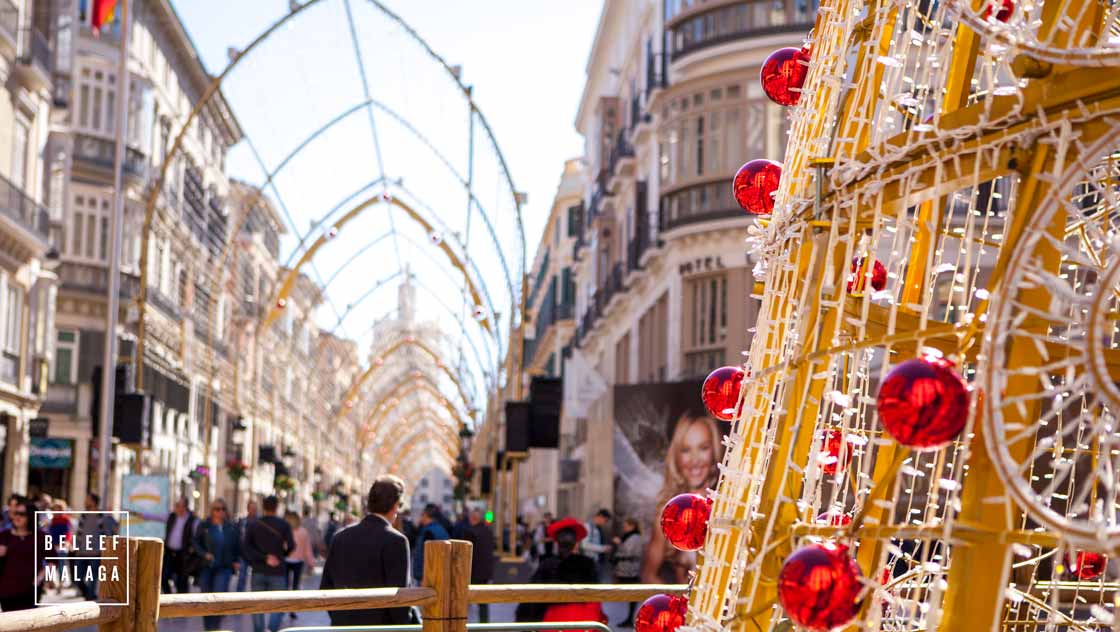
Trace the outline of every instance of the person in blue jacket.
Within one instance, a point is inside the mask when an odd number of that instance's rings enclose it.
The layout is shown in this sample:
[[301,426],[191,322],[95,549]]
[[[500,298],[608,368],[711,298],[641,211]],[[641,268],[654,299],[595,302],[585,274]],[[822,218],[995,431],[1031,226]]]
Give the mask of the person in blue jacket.
[[413,577],[418,583],[422,580],[424,560],[424,546],[427,541],[434,540],[450,540],[449,531],[444,527],[441,513],[437,505],[429,504],[423,508],[420,518],[420,529],[415,547],[413,551],[412,572]]
[[[228,592],[233,573],[240,571],[241,543],[239,528],[229,520],[226,504],[223,500],[217,499],[211,503],[209,517],[198,526],[195,535],[195,549],[200,552],[205,560],[205,564],[200,572],[198,583],[202,592]],[[204,630],[220,630],[222,615],[208,615],[203,617]]]

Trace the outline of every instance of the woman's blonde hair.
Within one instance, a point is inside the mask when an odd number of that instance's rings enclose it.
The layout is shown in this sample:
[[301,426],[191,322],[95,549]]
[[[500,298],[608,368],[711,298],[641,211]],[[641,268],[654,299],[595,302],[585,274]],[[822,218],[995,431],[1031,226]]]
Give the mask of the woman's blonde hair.
[[718,467],[722,454],[721,432],[714,419],[706,416],[697,416],[685,413],[678,418],[671,437],[665,460],[665,474],[662,489],[658,496],[657,511],[671,498],[679,494],[693,491],[677,468],[677,455],[683,444],[685,435],[693,425],[703,424],[711,439],[713,458],[705,483],[705,488],[715,488],[718,478]]

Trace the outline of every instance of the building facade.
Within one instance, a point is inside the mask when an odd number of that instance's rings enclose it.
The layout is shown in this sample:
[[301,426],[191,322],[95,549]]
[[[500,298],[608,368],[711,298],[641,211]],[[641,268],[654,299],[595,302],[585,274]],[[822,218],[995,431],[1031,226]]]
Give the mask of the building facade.
[[764,97],[757,80],[762,62],[775,48],[800,45],[814,18],[815,5],[798,2],[647,0],[605,1],[587,67],[587,81],[575,124],[585,140],[584,209],[576,239],[574,268],[577,328],[565,367],[565,410],[560,462],[581,481],[558,499],[558,511],[587,518],[596,508],[614,506],[612,477],[589,474],[613,471],[614,386],[700,379],[717,366],[741,363],[740,352],[748,347],[759,301],[753,297],[753,262],[743,243],[751,220],[736,206],[730,182],[739,165],[754,158],[782,159],[788,122],[782,109]]
[[0,191],[0,491],[5,494],[27,487],[30,467],[49,462],[57,464],[74,457],[72,445],[44,443],[40,409],[52,366],[53,326],[57,287],[57,251],[52,250],[50,212],[44,203],[45,159],[47,154],[52,94],[51,58],[47,40],[35,18],[49,4],[41,0],[0,0]]
[[[566,162],[529,275],[529,292],[527,301],[528,323],[524,357],[526,389],[532,377],[564,378],[565,357],[570,355],[570,345],[576,329],[575,310],[576,280],[574,270],[576,246],[581,229],[579,222],[583,214],[584,170],[581,159],[571,159]],[[562,463],[557,449],[531,449],[528,457],[521,466],[518,497],[520,501],[519,513],[531,521],[537,520],[545,512],[554,512],[560,495],[573,494],[579,478],[572,475],[570,462]]]

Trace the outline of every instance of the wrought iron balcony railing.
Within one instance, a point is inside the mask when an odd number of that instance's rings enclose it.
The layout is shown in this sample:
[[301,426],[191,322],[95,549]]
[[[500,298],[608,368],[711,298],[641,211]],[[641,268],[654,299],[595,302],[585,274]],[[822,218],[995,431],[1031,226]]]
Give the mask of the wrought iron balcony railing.
[[0,213],[10,217],[45,239],[49,238],[49,225],[50,219],[48,210],[33,199],[24,191],[14,183],[0,175]]

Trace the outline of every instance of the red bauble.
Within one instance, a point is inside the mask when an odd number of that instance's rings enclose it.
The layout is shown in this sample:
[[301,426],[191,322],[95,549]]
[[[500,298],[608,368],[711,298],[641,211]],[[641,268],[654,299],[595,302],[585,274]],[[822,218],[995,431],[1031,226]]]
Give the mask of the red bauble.
[[800,548],[786,559],[778,577],[778,594],[780,602],[787,615],[796,625],[815,631],[826,631],[848,623],[858,614],[861,605],[858,599],[863,588],[861,571],[855,561],[850,557],[846,546],[833,542],[811,544]]
[[774,208],[774,199],[773,194],[777,191],[781,177],[782,167],[780,163],[765,159],[755,159],[744,164],[737,172],[733,180],[733,193],[736,200],[742,209],[749,213],[759,215],[768,215],[772,213]]
[[737,415],[739,411],[736,406],[739,399],[742,381],[746,374],[741,368],[728,366],[719,368],[710,373],[705,380],[702,387],[702,399],[705,406],[712,416],[723,421],[732,421]]
[[800,98],[802,89],[806,80],[811,54],[808,48],[785,47],[777,50],[770,54],[762,66],[760,74],[760,81],[765,94],[774,102],[784,106],[796,105]]
[[1011,17],[1015,9],[1015,0],[990,0],[981,16],[985,20],[992,18],[993,6],[999,7],[994,16],[995,20],[1006,23]]
[[966,425],[970,398],[966,383],[955,371],[953,363],[941,358],[924,356],[903,362],[892,369],[880,386],[876,405],[883,428],[899,443],[917,449],[939,448],[954,439]]
[[[868,271],[864,266],[864,257],[853,258],[847,283],[847,290],[849,293],[856,292],[864,292],[867,282],[867,275]],[[885,288],[887,279],[887,272],[885,266],[878,260],[874,258],[870,274],[870,285],[874,291],[880,291]]]
[[829,510],[818,515],[816,519],[817,523],[827,524],[831,526],[846,526],[852,523],[852,518],[851,514],[834,510]]
[[693,493],[684,493],[671,498],[662,509],[660,523],[662,531],[667,541],[676,548],[683,551],[694,551],[702,548],[706,536],[708,523],[712,509],[712,499]]
[[1104,573],[1107,567],[1108,559],[1104,554],[1088,551],[1078,551],[1075,557],[1076,561],[1071,563],[1068,553],[1063,557],[1063,561],[1070,575],[1082,580],[1092,580],[1101,577]]
[[684,623],[688,604],[687,599],[681,596],[672,596],[664,594],[658,594],[648,599],[639,607],[634,620],[634,632],[673,632]]
[[[852,450],[850,446],[845,447],[843,433],[836,429],[827,429],[821,439],[822,444],[819,456],[821,458],[820,465],[824,474],[831,476],[846,468],[852,457]],[[841,466],[841,452],[843,452],[843,463]]]

